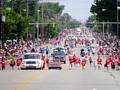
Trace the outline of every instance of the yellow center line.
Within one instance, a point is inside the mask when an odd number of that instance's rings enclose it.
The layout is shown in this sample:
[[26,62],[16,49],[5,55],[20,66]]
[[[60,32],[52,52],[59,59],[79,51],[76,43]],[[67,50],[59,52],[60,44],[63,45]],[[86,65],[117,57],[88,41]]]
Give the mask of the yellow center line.
[[42,72],[36,72],[36,73],[24,80],[19,83],[18,85],[14,86],[8,90],[22,90],[30,84],[32,83],[32,81],[36,80],[38,77],[45,74],[45,72],[40,73]]

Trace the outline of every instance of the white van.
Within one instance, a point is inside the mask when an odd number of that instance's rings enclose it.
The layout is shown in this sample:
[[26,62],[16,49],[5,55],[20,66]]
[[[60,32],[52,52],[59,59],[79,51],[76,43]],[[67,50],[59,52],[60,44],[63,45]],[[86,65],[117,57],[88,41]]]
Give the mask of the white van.
[[43,66],[44,62],[45,61],[41,60],[41,55],[38,53],[27,53],[23,55],[23,61],[22,59],[21,69],[31,68],[42,69],[44,65]]

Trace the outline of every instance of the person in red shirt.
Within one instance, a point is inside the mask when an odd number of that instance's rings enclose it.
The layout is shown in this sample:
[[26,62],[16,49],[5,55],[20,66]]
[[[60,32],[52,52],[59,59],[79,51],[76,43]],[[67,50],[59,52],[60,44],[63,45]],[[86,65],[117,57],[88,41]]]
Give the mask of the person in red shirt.
[[71,69],[73,67],[72,62],[73,64],[73,60],[72,56],[69,56],[69,62]]
[[78,67],[79,67],[81,62],[80,58],[76,58],[76,61],[75,62]]
[[49,64],[49,59],[47,58],[44,60],[43,69],[47,69]]
[[76,57],[75,53],[73,56],[73,60],[75,61]]
[[118,58],[120,61],[120,55],[119,53]]
[[3,57],[2,56],[1,66],[2,70],[5,70],[5,61]]
[[101,68],[102,64],[102,58],[101,60],[100,55],[97,60],[98,68],[99,70]]
[[12,68],[12,70],[14,70],[15,62],[16,61],[12,60],[10,61],[10,65]]
[[90,68],[92,65],[92,61],[93,63],[92,58],[90,55],[89,58]]
[[115,69],[115,63],[116,63],[114,59],[113,61],[111,58],[111,69]]
[[106,60],[105,66],[107,69],[108,71],[109,69],[109,67],[111,63],[111,59],[109,58],[108,58]]
[[85,69],[86,61],[87,60],[82,60],[82,69]]
[[18,68],[19,71],[20,67],[20,66],[22,62],[21,59],[17,59],[16,62],[16,64]]
[[116,70],[120,70],[120,54],[116,55],[116,63],[117,61],[116,66]]
[[77,58],[75,54],[74,54],[72,58],[74,64],[74,66]]

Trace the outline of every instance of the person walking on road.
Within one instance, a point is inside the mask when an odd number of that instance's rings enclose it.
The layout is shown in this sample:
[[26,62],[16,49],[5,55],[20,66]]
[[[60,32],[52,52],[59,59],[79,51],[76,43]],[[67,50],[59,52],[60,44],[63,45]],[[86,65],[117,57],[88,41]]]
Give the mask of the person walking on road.
[[20,68],[20,64],[21,66],[22,60],[21,59],[17,59],[16,62],[16,64],[19,71]]
[[102,60],[99,55],[97,60],[98,70],[100,70],[102,65]]
[[43,69],[47,69],[49,64],[49,58],[48,57],[44,60]]
[[10,65],[12,69],[13,70],[14,70],[15,62],[13,59],[10,61]]
[[48,59],[49,50],[48,46],[47,45],[45,52],[46,50],[46,56]]
[[80,67],[81,60],[79,60],[81,59],[77,57],[75,62],[77,67]]
[[69,60],[70,68],[74,67],[73,66],[73,60],[72,56],[69,56]]
[[80,50],[80,56],[83,57],[85,56],[85,52],[83,48]]
[[75,67],[76,63],[77,55],[76,57],[75,53],[72,57],[72,61],[73,59],[72,64],[73,62]]
[[111,69],[113,69],[114,71],[115,67],[115,60],[112,59],[111,62]]
[[1,69],[4,70],[5,70],[5,61],[3,57],[2,58],[1,65]]
[[90,68],[92,66],[93,60],[92,62],[92,57],[90,55],[88,59],[89,59]]
[[85,59],[81,61],[83,62],[81,63],[82,65],[82,70],[85,69],[86,61]]
[[111,63],[111,59],[109,58],[108,58],[106,60],[105,66],[107,69],[108,71]]

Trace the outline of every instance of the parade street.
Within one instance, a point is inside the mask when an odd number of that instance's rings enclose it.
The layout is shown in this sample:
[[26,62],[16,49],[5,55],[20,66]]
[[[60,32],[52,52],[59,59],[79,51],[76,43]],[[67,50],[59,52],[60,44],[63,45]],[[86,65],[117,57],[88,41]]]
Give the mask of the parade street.
[[[7,67],[7,69],[3,71],[0,71],[0,90],[120,90],[120,75],[119,77],[120,72],[110,69],[111,70],[106,70],[103,65],[105,60],[103,55],[102,57],[103,61],[103,64],[100,70],[99,71],[96,64],[96,69],[92,64],[91,68],[88,62],[84,70],[83,68],[82,70],[81,66],[76,66],[70,67],[68,59],[69,55],[68,54],[66,59],[67,63],[63,65],[62,66],[62,70],[59,70],[55,69],[49,70],[46,68],[43,70],[17,70],[16,68],[13,70],[10,69],[10,67]],[[80,57],[80,49],[84,47],[78,45],[77,47],[73,48],[72,55],[75,54],[76,54],[77,57]],[[95,54],[93,58],[93,55],[92,57],[95,61],[97,58],[97,54]]]
[[65,69],[67,70],[60,70],[62,71],[56,70],[45,70],[41,71],[37,70],[17,71],[8,71],[0,72],[0,90],[34,90],[120,90],[120,78],[115,76],[111,73],[107,71],[99,70],[92,70],[88,69],[84,70],[69,70]]
[[120,0],[0,0],[0,90],[120,90]]

